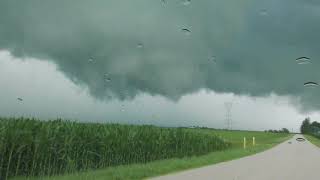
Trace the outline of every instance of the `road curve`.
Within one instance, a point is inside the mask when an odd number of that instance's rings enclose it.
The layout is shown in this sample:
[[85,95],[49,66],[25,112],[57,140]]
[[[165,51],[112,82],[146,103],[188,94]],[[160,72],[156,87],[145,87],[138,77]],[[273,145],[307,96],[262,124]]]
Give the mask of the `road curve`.
[[239,159],[201,168],[190,170],[170,175],[153,178],[153,180],[206,180],[320,180],[320,149],[312,144],[308,141],[300,142],[296,141],[296,138],[304,136],[296,135],[291,139],[284,142],[269,150],[250,156]]

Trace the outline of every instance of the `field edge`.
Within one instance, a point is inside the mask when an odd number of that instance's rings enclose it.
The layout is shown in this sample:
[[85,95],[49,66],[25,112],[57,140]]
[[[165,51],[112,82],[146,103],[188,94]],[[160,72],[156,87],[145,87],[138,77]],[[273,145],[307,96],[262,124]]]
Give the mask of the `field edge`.
[[[106,180],[110,179],[124,180],[128,179],[132,180],[136,180],[161,176],[187,170],[204,167],[209,165],[213,165],[219,163],[233,160],[265,151],[293,137],[293,134],[288,134],[287,136],[279,138],[274,139],[273,143],[264,144],[260,144],[256,146],[247,148],[248,149],[237,148],[221,151],[213,152],[203,156],[182,158],[180,159],[176,158],[156,161],[144,164],[136,164],[113,167],[108,168],[104,169],[81,172],[73,174],[67,175],[50,177],[28,178],[23,177],[17,178],[12,178],[12,180],[21,180],[25,179],[32,180],[87,180]],[[320,146],[320,140],[319,143]]]
[[314,145],[320,148],[320,139],[317,138],[313,136],[309,135],[304,135],[305,138]]

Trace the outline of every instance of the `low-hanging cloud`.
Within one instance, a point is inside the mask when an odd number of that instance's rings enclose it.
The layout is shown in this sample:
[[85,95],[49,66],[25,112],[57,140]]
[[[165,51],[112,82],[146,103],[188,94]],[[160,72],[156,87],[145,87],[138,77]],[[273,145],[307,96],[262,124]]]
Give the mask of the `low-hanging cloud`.
[[[230,92],[241,95],[258,96],[265,96],[271,93],[296,97],[301,100],[303,110],[316,110],[320,108],[320,90],[304,88],[303,83],[310,81],[318,82],[320,73],[318,59],[320,55],[318,48],[320,44],[320,25],[318,21],[320,14],[320,3],[313,0],[257,1],[249,0],[213,1],[209,0],[193,1],[187,6],[180,0],[167,1],[164,5],[161,0],[93,0],[89,1],[83,0],[74,1],[68,0],[30,0],[26,1],[12,0],[0,0],[0,49],[8,50],[14,55],[18,57],[28,56],[53,61],[66,76],[79,85],[88,87],[90,94],[99,99],[117,98],[122,99],[130,99],[141,93],[147,93],[153,95],[160,95],[175,100],[186,94],[194,92],[204,88],[218,92]],[[298,65],[295,59],[301,56],[307,56],[311,58],[312,64]],[[188,32],[182,31],[187,28]]]

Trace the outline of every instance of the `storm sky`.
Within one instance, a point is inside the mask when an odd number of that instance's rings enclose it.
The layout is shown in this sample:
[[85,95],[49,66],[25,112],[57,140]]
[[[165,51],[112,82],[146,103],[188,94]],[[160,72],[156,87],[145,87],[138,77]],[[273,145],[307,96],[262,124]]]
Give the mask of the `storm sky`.
[[[32,116],[46,119],[59,117],[89,121],[110,121],[139,124],[147,123],[162,126],[184,126],[197,125],[224,128],[225,102],[233,102],[232,113],[235,129],[262,129],[286,127],[296,129],[305,116],[310,116],[315,121],[319,116],[320,102],[320,92],[318,87],[305,87],[303,83],[312,82],[319,83],[320,31],[320,2],[313,0],[271,0],[265,1],[249,0],[237,1],[209,0],[193,1],[186,3],[182,0],[107,0],[80,0],[76,1],[66,0],[0,0],[0,116]],[[311,60],[306,64],[300,64],[295,60],[300,57],[306,57]],[[17,103],[17,97],[24,100]]]

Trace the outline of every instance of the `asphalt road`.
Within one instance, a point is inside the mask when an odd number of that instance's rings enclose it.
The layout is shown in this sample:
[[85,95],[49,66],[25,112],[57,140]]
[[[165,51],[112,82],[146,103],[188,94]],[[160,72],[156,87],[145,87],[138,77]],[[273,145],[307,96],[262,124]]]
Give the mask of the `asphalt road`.
[[320,180],[320,149],[307,141],[301,142],[296,141],[296,138],[304,136],[297,135],[290,139],[267,151],[250,156],[235,160],[201,168],[186,171],[156,178],[152,180],[230,180]]

